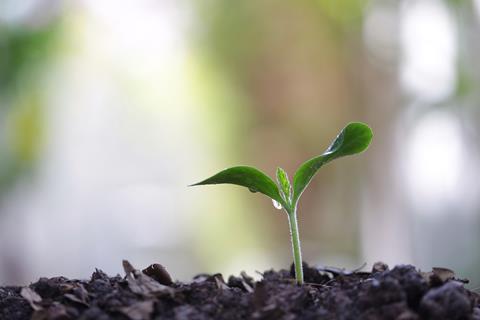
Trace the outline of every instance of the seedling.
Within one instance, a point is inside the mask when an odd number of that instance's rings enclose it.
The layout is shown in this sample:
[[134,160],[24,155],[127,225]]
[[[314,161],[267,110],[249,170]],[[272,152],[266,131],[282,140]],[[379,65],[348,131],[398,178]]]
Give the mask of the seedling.
[[278,167],[276,173],[277,184],[268,176],[256,168],[247,166],[237,166],[226,169],[205,180],[192,185],[193,186],[215,184],[234,184],[248,188],[252,192],[259,192],[271,198],[275,208],[285,210],[289,220],[290,231],[294,261],[296,279],[298,284],[303,284],[303,273],[301,251],[297,218],[297,208],[300,197],[318,170],[325,164],[337,158],[362,152],[368,147],[372,138],[373,134],[370,128],[365,124],[357,122],[348,124],[338,135],[324,153],[305,162],[299,167],[295,173],[293,180],[293,187],[290,182],[286,173],[282,168]]

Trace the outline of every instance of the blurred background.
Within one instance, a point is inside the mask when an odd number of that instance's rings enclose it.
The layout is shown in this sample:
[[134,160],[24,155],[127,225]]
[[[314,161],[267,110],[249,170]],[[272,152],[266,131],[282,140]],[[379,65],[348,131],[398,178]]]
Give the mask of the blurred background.
[[305,260],[312,264],[353,268],[381,260],[389,264],[410,263],[427,270],[436,265],[454,269],[460,277],[470,278],[472,287],[480,285],[480,102],[480,1],[458,0],[350,0],[294,1],[80,0],[0,0],[0,284],[26,284],[42,276],[88,277],[96,266],[110,274],[122,273],[121,260],[126,258],[139,268],[157,262],[164,264],[175,279],[186,281],[199,272],[222,272],[226,275],[288,267],[292,261],[287,217],[265,197],[235,186],[185,187],[226,167],[243,164],[255,166],[273,176],[277,165],[285,168],[291,177],[299,164],[323,151],[342,127],[350,121],[367,121],[376,135],[367,153],[337,161],[321,169],[300,200],[299,223]]

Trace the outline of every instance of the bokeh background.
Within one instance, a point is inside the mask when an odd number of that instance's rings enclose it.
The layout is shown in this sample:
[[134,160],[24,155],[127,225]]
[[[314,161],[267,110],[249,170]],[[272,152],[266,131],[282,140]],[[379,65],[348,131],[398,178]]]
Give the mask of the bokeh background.
[[187,280],[199,272],[222,272],[226,275],[288,267],[292,260],[287,219],[267,198],[234,186],[186,187],[228,166],[243,164],[256,166],[273,176],[277,165],[285,168],[291,177],[299,163],[322,152],[346,122],[367,121],[376,134],[367,153],[336,161],[321,169],[300,202],[299,222],[305,260],[313,264],[355,268],[367,262],[367,268],[379,260],[392,264],[411,263],[427,271],[434,265],[455,269],[459,276],[469,278],[473,287],[480,285],[480,73],[480,1],[458,0],[358,0],[286,1],[90,0],[0,0],[0,284],[24,284],[46,275],[87,278],[96,266],[111,274],[121,273],[121,259],[127,259],[139,268],[155,262],[163,263],[176,279]]

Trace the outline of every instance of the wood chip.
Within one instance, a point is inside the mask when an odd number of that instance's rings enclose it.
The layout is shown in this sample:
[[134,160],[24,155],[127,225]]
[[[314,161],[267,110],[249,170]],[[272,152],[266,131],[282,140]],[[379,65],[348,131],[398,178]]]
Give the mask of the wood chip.
[[28,287],[24,287],[23,289],[22,287],[20,294],[23,298],[27,300],[33,310],[37,311],[43,309],[39,304],[42,300],[41,296],[36,293],[35,291]]

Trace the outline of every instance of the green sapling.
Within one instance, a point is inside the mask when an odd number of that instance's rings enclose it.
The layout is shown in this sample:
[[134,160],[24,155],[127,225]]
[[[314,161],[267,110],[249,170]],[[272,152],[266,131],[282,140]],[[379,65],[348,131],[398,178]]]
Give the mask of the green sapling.
[[294,261],[296,279],[298,284],[303,284],[303,273],[301,251],[297,218],[297,206],[300,197],[318,170],[325,164],[337,158],[362,152],[367,148],[371,141],[373,134],[369,126],[363,123],[356,122],[354,123],[349,123],[338,135],[324,153],[305,162],[299,167],[295,173],[292,186],[285,171],[281,168],[277,168],[276,176],[277,184],[268,176],[256,168],[247,166],[237,166],[226,169],[205,180],[192,185],[193,186],[215,184],[233,184],[243,186],[247,188],[252,192],[259,192],[271,198],[276,209],[284,209],[288,216]]

